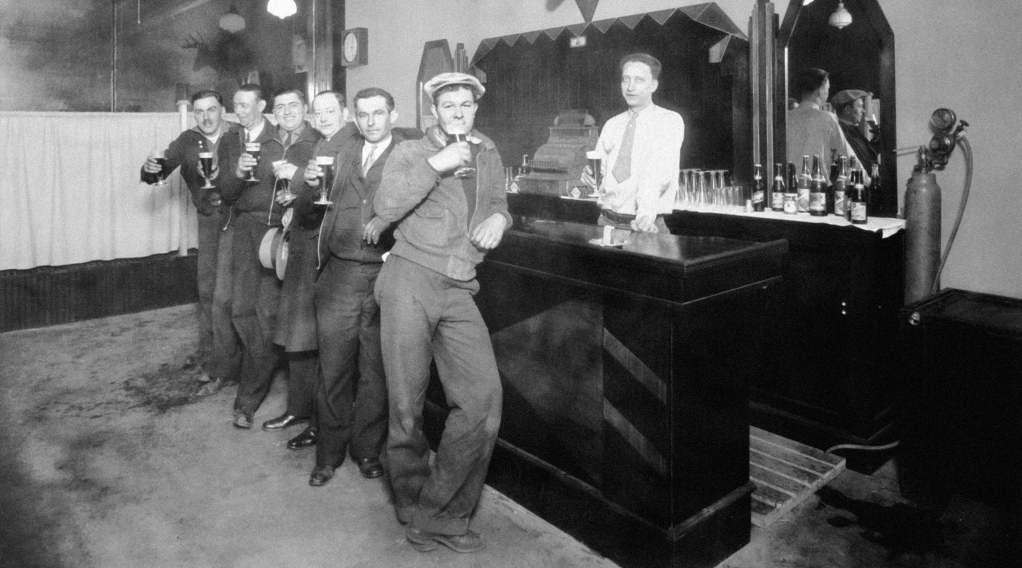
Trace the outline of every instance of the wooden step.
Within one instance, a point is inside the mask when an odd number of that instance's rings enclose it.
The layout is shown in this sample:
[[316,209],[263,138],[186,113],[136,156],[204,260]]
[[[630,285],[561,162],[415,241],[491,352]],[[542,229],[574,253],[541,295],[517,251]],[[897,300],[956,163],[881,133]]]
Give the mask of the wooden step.
[[845,469],[845,458],[825,453],[821,450],[779,436],[754,427],[750,427],[749,457],[750,461],[750,480],[757,486],[753,495],[752,522],[757,526],[765,528],[798,505]]

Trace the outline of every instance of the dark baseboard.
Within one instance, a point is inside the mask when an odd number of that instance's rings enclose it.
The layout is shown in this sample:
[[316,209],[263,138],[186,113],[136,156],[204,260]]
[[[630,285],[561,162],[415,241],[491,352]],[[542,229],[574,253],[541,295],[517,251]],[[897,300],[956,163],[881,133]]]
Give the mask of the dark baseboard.
[[170,253],[140,258],[93,262],[55,267],[39,267],[27,270],[0,271],[0,332],[54,325],[197,302],[197,255],[194,249],[186,256]]

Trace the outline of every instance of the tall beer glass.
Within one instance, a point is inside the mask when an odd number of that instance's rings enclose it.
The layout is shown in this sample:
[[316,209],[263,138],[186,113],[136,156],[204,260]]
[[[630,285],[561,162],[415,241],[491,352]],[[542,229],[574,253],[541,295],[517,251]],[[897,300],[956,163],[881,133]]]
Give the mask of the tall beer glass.
[[160,168],[160,170],[157,174],[157,180],[154,186],[164,186],[168,185],[163,171],[166,161],[164,150],[155,150],[153,153],[153,157]]
[[334,174],[334,157],[330,156],[316,156],[316,163],[322,171],[320,183],[320,199],[314,203],[320,205],[329,205],[333,203],[328,200],[328,195],[333,182]]
[[[476,168],[471,166],[461,166],[454,171],[454,176],[458,178],[466,178],[473,177],[476,171]],[[451,134],[455,139],[455,143],[459,143],[466,140],[466,134]]]
[[[261,144],[257,142],[245,142],[245,151],[258,161],[261,148]],[[254,182],[260,181],[254,175],[255,166],[249,171],[249,174],[245,181]]]
[[587,163],[591,171],[596,184],[595,190],[598,194],[601,190],[602,181],[602,159],[600,153],[594,150],[590,150],[586,152]]

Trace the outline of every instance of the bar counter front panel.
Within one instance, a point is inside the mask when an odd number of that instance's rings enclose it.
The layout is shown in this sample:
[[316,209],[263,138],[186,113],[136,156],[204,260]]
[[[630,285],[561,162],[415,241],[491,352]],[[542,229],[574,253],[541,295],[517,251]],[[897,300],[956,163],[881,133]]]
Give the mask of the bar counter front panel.
[[[819,448],[827,448],[840,443],[883,444],[895,438],[894,427],[898,386],[898,311],[903,303],[904,271],[904,231],[887,236],[853,227],[801,222],[800,218],[782,220],[756,216],[684,211],[676,211],[664,219],[672,234],[695,236],[713,236],[752,241],[788,240],[780,302],[773,304],[764,352],[758,358],[766,364],[751,384],[751,422],[756,426]],[[507,195],[512,214],[593,224],[600,214],[595,202],[524,193]],[[860,452],[849,455],[848,467],[869,473],[890,456],[882,452]]]
[[[504,411],[500,433],[501,445],[567,476],[632,517],[657,528],[660,541],[634,545],[660,547],[666,566],[713,566],[748,542],[751,486],[748,476],[748,384],[757,368],[767,309],[780,278],[786,241],[758,243],[711,237],[627,234],[628,243],[618,248],[590,244],[603,235],[601,227],[517,217],[514,226],[478,270],[481,290],[475,299],[489,328],[504,390]],[[442,390],[431,389],[430,400],[443,407]]]

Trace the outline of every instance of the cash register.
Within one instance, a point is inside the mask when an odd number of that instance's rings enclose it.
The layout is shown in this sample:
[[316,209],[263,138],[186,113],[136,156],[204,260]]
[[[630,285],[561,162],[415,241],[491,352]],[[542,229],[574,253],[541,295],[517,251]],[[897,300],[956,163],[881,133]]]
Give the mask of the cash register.
[[549,141],[540,147],[516,181],[520,192],[581,198],[588,197],[592,189],[579,180],[586,161],[586,152],[595,148],[599,137],[599,131],[594,118],[584,110],[566,110],[558,114],[550,131]]

